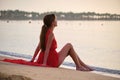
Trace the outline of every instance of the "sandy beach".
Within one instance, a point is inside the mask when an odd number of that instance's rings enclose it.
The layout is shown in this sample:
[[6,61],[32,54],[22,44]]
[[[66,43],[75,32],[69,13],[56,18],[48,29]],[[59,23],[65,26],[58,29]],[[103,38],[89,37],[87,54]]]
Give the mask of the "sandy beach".
[[[10,63],[6,62],[0,61],[0,80],[3,80],[1,79],[6,80],[120,80],[120,78],[119,77],[115,77],[109,76],[98,74],[91,72],[85,72],[73,70],[64,68],[56,68],[40,67],[33,66],[23,65]],[[0,56],[0,60],[2,60],[7,57]],[[11,78],[12,79],[7,79],[7,78]]]

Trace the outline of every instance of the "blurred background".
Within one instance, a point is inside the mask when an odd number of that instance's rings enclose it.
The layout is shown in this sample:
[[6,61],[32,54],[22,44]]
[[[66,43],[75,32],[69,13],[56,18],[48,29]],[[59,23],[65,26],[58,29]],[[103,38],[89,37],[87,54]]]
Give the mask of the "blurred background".
[[[23,58],[27,58],[29,61],[34,53],[34,52],[39,41],[39,37],[42,25],[43,25],[42,18],[47,14],[53,13],[56,14],[58,21],[58,25],[54,31],[55,35],[58,45],[57,51],[59,51],[65,44],[69,42],[72,43],[76,51],[81,59],[87,64],[91,66],[109,69],[118,71],[117,74],[120,74],[120,58],[119,60],[120,54],[120,23],[120,0],[68,0],[16,0],[0,0],[0,55],[15,56],[13,57]],[[62,66],[63,66],[67,63],[67,66],[74,67],[72,59],[69,56],[65,61]]]

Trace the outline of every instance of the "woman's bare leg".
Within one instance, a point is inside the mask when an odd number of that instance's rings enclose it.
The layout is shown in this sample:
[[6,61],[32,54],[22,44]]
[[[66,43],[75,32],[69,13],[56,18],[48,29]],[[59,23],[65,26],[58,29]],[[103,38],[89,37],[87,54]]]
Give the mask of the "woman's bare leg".
[[[89,71],[93,71],[93,69],[88,66],[83,62],[82,61],[79,57],[78,55],[79,62],[80,60],[81,65],[85,66],[83,67],[85,68]],[[76,55],[77,55],[77,54],[76,53]]]
[[71,47],[72,47],[70,43],[69,43],[65,45],[59,53],[59,65],[61,65],[65,58],[69,55],[71,56],[76,65],[76,66],[80,66],[80,64],[76,55],[74,54],[70,54],[71,52]]
[[72,45],[69,43],[65,45],[59,53],[59,65],[61,65],[65,58],[66,58],[69,54],[75,63],[76,64],[76,68],[77,70],[81,70],[86,71],[87,69],[87,71],[91,70],[86,67],[86,66],[80,59],[74,50]]

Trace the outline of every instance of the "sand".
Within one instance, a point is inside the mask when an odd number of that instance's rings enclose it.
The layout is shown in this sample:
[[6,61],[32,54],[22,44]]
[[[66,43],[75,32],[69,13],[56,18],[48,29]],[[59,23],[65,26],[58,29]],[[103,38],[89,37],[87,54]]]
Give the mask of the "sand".
[[[116,77],[109,76],[98,74],[92,72],[88,72],[78,71],[70,69],[64,68],[57,68],[43,67],[39,67],[33,66],[23,65],[11,63],[0,61],[0,80],[3,80],[1,79],[6,80],[120,80],[120,78]],[[0,60],[1,60],[7,57],[0,56]]]

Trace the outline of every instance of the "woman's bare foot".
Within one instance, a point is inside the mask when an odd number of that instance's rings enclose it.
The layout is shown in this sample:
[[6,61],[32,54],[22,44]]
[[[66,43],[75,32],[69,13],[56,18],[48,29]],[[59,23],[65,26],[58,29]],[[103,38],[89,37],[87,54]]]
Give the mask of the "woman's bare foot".
[[76,70],[85,71],[92,71],[94,70],[88,67],[77,67]]
[[85,69],[81,67],[77,68],[76,69],[76,70],[83,71],[85,71]]
[[84,67],[77,67],[76,70],[83,71],[88,71],[90,70]]
[[87,66],[84,67],[90,71],[93,71],[93,69]]

